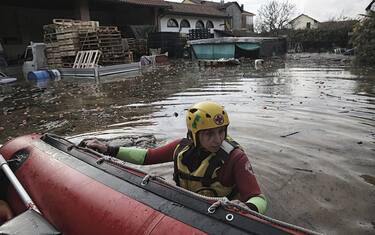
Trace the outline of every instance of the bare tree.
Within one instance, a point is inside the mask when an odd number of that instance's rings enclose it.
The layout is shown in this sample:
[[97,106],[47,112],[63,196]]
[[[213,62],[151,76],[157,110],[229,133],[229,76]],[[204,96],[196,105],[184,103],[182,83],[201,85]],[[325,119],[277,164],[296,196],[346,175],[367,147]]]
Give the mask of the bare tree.
[[293,13],[296,8],[294,4],[288,2],[288,0],[284,1],[285,2],[280,2],[276,0],[272,0],[262,5],[258,11],[258,16],[257,23],[256,27],[258,32],[269,32],[275,34],[277,34],[279,30],[284,29],[287,25],[290,20]]

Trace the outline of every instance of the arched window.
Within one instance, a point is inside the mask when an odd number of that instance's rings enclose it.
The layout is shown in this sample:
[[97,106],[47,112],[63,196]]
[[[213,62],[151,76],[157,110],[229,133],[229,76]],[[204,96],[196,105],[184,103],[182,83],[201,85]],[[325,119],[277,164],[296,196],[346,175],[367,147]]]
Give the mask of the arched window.
[[169,19],[167,23],[167,27],[178,27],[178,23],[175,19],[171,18],[172,19]]
[[209,29],[210,28],[214,28],[213,22],[209,20],[208,20],[206,24],[206,28]]
[[181,28],[190,28],[190,24],[188,20],[184,19],[183,19],[180,24]]
[[204,27],[204,25],[202,21],[200,20],[199,19],[196,23],[196,28],[199,29],[203,29]]

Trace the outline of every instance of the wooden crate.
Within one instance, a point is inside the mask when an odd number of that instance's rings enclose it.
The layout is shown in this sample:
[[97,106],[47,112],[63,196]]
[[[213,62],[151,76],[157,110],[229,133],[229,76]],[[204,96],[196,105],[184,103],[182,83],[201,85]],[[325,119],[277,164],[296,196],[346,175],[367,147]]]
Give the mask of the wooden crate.
[[77,50],[73,50],[63,51],[60,52],[61,57],[66,57],[75,56],[77,54],[78,48]]
[[79,39],[79,37],[78,32],[70,31],[69,32],[59,33],[56,34],[56,38],[59,42],[59,40],[72,39]]

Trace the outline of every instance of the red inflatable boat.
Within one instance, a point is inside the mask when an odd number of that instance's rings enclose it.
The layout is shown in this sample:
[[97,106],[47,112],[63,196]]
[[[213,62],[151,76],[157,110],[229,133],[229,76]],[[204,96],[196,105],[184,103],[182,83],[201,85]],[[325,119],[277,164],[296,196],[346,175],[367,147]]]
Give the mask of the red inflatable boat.
[[[17,178],[39,210],[38,216],[45,220],[50,226],[54,234],[112,234],[232,234],[317,234],[305,229],[284,223],[228,203],[224,200],[216,200],[204,198],[173,185],[169,184],[159,177],[151,176],[129,167],[119,160],[104,156],[91,150],[79,147],[63,138],[53,135],[32,134],[14,139],[6,143],[0,148],[0,152]],[[30,211],[22,202],[15,189],[8,181],[2,180],[0,185],[5,198],[17,216],[0,227],[0,234],[11,231],[12,227],[17,227],[17,218]]]

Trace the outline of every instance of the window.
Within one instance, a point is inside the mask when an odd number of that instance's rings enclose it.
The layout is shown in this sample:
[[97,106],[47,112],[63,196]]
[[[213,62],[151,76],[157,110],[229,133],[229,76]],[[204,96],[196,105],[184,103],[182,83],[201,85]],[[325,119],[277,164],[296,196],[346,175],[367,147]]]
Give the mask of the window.
[[206,24],[206,28],[211,29],[209,28],[214,28],[213,22],[209,20],[208,20]]
[[306,28],[309,29],[311,28],[311,23],[309,22],[306,23]]
[[24,57],[25,61],[33,61],[33,54],[31,46],[30,48],[29,46],[26,50],[25,55]]
[[200,20],[199,19],[196,23],[196,28],[199,29],[203,29],[204,27],[204,25],[202,21]]
[[169,19],[167,25],[167,27],[178,27],[178,24],[176,20],[174,19]]
[[190,28],[190,24],[189,21],[188,21],[185,19],[183,19],[180,24],[181,28]]

